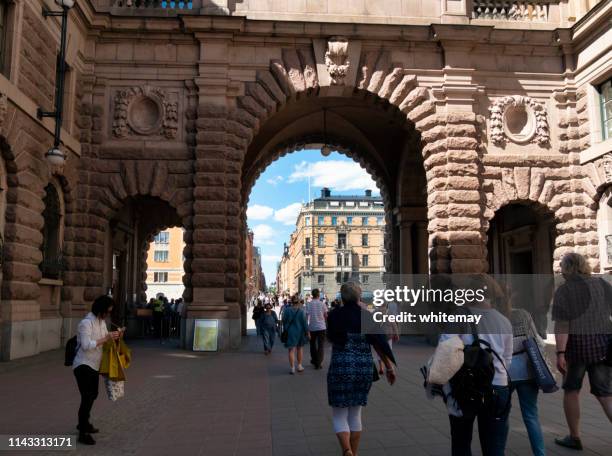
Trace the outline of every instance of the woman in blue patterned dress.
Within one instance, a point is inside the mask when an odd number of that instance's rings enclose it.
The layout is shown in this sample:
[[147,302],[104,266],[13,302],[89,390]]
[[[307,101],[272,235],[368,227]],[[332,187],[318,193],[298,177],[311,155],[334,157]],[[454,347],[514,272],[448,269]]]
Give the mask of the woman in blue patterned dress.
[[349,282],[342,285],[341,294],[343,305],[331,311],[328,318],[328,337],[332,345],[332,355],[327,378],[328,394],[328,401],[332,409],[334,429],[343,452],[342,456],[356,456],[362,431],[361,418],[362,407],[367,405],[368,396],[376,369],[370,347],[375,349],[384,365],[387,381],[391,384],[395,383],[394,357],[384,334],[361,334],[362,312],[368,312],[360,306],[361,290],[357,284]]
[[283,331],[287,331],[287,340],[283,343],[288,350],[288,355],[290,367],[290,374],[294,375],[296,371],[295,364],[297,360],[297,372],[301,373],[305,370],[302,365],[303,351],[303,347],[308,341],[308,331],[306,314],[302,307],[302,302],[296,294],[291,299],[292,305],[284,310],[282,314],[282,319]]

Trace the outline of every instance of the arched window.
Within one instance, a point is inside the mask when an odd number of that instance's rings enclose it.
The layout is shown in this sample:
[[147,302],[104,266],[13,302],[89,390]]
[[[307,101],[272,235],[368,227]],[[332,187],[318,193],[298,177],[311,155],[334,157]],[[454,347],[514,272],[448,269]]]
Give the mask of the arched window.
[[597,221],[599,237],[600,251],[600,262],[602,270],[612,270],[612,187],[608,187],[602,196],[599,202],[599,207],[597,215]]
[[40,267],[44,278],[56,279],[60,279],[64,268],[61,250],[61,235],[62,209],[61,200],[55,185],[49,184],[45,189],[45,195],[44,200],[45,208],[42,215],[44,219],[42,253],[43,251],[43,260]]

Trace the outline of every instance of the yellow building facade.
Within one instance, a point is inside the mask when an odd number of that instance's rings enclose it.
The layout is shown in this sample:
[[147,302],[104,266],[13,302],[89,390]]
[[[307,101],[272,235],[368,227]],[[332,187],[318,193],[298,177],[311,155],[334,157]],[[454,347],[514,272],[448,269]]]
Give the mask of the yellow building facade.
[[183,237],[183,228],[175,227],[162,231],[155,235],[154,239],[149,245],[147,257],[147,300],[162,294],[169,299],[177,299],[182,297],[184,289],[183,278],[184,273],[183,262],[183,252],[185,245]]
[[323,188],[320,197],[303,206],[296,221],[296,229],[292,234],[279,264],[277,279],[279,291],[306,295],[316,288],[330,298],[334,298],[342,283],[350,280],[359,282],[366,292],[383,286],[383,274],[385,270],[385,214],[382,198],[372,196],[369,190],[362,196],[333,196],[328,188]]

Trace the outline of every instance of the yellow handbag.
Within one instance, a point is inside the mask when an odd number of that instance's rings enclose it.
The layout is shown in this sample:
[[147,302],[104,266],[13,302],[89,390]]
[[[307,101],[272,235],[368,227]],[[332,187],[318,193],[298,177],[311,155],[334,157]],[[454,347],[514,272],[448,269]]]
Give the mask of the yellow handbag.
[[125,381],[125,376],[124,369],[130,366],[131,358],[131,352],[130,350],[122,339],[118,341],[107,341],[103,346],[103,353],[99,373],[114,381]]

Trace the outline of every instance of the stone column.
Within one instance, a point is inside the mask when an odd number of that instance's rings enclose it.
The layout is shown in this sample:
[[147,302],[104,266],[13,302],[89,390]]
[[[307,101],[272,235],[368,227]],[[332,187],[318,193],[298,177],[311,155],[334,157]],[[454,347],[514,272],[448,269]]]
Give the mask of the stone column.
[[412,264],[413,260],[412,233],[412,227],[413,223],[410,221],[402,221],[399,223],[400,237],[400,274],[404,275],[413,274],[413,268]]
[[185,343],[188,348],[192,346],[194,321],[198,318],[215,319],[219,321],[218,348],[224,350],[239,347],[241,338],[240,297],[240,231],[241,224],[240,213],[241,193],[240,176],[242,159],[247,146],[247,136],[232,118],[232,101],[228,93],[229,81],[227,77],[231,36],[219,35],[216,40],[207,39],[205,48],[202,44],[201,53],[200,76],[195,81],[198,88],[198,105],[196,125],[197,129],[195,155],[193,238],[193,258],[191,266],[191,282],[193,289],[193,300],[188,308]]
[[429,274],[429,260],[428,256],[429,246],[429,242],[428,225],[426,221],[415,222],[415,252],[417,261],[416,264],[416,269],[415,273],[420,274]]

